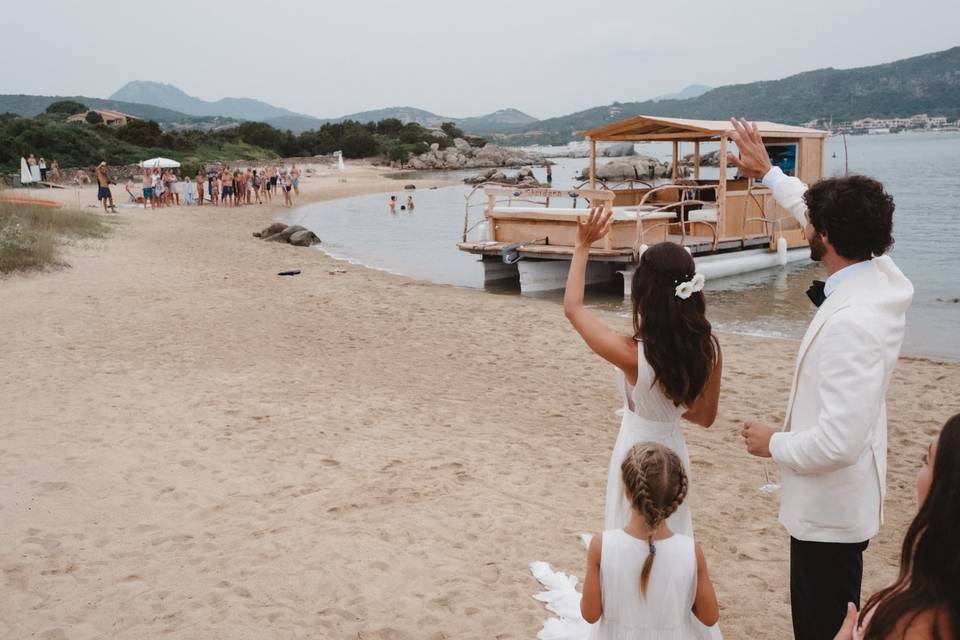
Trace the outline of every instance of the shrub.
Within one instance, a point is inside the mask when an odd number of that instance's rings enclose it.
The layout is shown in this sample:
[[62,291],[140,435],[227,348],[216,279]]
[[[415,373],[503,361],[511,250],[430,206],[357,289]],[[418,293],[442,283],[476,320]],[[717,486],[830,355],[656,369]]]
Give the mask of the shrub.
[[87,112],[85,117],[85,121],[90,124],[102,124],[103,120],[102,116],[97,112],[92,110]]
[[464,138],[465,133],[452,122],[445,122],[441,124],[441,130],[448,135],[451,139],[456,138]]
[[63,100],[52,103],[48,106],[45,113],[50,114],[60,114],[68,116],[88,111],[88,107],[84,104],[80,102],[71,100]]
[[56,264],[58,257],[58,248],[64,238],[80,238],[103,237],[107,231],[107,222],[98,215],[76,210],[47,208],[38,206],[0,203],[0,273],[22,270],[42,268]]

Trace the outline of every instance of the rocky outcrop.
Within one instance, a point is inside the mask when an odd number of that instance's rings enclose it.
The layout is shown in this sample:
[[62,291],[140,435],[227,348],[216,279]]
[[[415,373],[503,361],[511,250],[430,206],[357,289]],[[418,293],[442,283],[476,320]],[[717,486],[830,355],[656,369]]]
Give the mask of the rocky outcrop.
[[471,184],[493,183],[515,185],[525,187],[538,187],[542,185],[535,177],[531,168],[527,167],[522,167],[515,175],[510,176],[495,168],[490,169],[474,176],[464,179],[464,183]]
[[[541,164],[546,161],[542,155],[524,150],[488,144],[482,147],[475,147],[462,138],[455,138],[451,147],[441,150],[438,143],[431,144],[429,151],[410,158],[403,164],[403,168],[419,170],[431,169],[435,170],[496,167],[512,167]],[[393,163],[393,166],[399,167],[399,163]]]
[[[719,167],[720,162],[720,154],[719,150],[701,154],[700,165],[702,167]],[[680,165],[686,167],[694,167],[694,154],[686,154],[681,160]]]
[[261,231],[253,233],[253,236],[260,238],[266,241],[287,243],[297,246],[312,246],[321,242],[320,238],[311,231],[299,225],[287,225],[277,222],[270,225]]
[[[590,147],[587,141],[575,141],[563,146],[532,147],[527,150],[539,153],[543,153],[551,157],[586,158],[590,156]],[[634,142],[597,142],[597,156],[611,158],[632,156],[637,155]]]
[[[671,164],[648,156],[636,156],[628,158],[613,160],[597,167],[596,177],[601,180],[631,180],[648,181],[660,178],[670,178],[672,174]],[[589,179],[589,168],[584,168],[582,172],[577,178],[581,180]],[[688,175],[685,168],[681,167],[680,176]]]

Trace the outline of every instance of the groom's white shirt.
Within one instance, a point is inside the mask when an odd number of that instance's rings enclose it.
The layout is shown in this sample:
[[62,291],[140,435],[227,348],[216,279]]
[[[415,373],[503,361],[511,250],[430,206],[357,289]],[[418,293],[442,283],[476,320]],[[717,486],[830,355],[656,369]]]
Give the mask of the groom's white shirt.
[[[826,298],[810,324],[800,346],[783,431],[773,435],[770,444],[771,456],[780,464],[782,492],[780,520],[792,537],[805,541],[850,543],[868,540],[878,532],[882,519],[882,506],[885,490],[887,429],[884,397],[904,339],[905,313],[913,297],[913,286],[887,255],[837,271],[825,284]],[[786,209],[804,226],[806,222],[806,206],[802,198],[807,186],[774,167],[763,180],[770,187],[777,202]]]

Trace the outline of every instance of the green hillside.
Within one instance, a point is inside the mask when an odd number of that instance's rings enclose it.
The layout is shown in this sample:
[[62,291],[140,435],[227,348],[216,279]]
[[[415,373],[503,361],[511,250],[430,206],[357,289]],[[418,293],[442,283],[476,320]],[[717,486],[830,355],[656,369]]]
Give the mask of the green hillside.
[[616,103],[500,131],[510,136],[503,141],[515,144],[546,143],[564,143],[577,138],[576,132],[635,115],[653,115],[707,119],[724,119],[737,116],[795,124],[821,118],[843,121],[868,117],[902,117],[922,113],[954,119],[960,118],[960,46],[947,50],[880,65],[843,70],[830,68],[802,73],[782,79],[719,87],[691,99]]

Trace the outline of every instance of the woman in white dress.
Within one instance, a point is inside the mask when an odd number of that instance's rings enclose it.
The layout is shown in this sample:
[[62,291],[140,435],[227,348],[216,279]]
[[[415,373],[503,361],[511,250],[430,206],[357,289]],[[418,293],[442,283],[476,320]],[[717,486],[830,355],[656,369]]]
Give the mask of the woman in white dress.
[[[606,495],[605,530],[622,528],[630,519],[630,507],[620,480],[620,466],[631,445],[643,441],[662,443],[677,453],[692,484],[689,456],[683,435],[681,418],[704,427],[710,427],[716,418],[722,366],[720,346],[705,315],[702,276],[696,275],[694,260],[685,249],[673,243],[663,242],[643,251],[632,281],[633,335],[625,336],[614,331],[584,306],[583,295],[586,268],[590,246],[609,233],[612,212],[593,209],[587,219],[578,224],[577,241],[569,272],[563,306],[567,318],[593,351],[616,366],[624,403],[622,423],[610,462]],[[693,529],[688,500],[668,520],[669,527],[676,533],[693,536]]]
[[[584,305],[584,282],[590,247],[608,234],[613,213],[594,208],[586,219],[578,221],[576,245],[569,272],[564,299],[566,317],[593,351],[616,366],[619,385],[623,399],[623,417],[610,462],[606,492],[604,530],[613,532],[629,526],[632,509],[621,478],[621,466],[632,446],[640,442],[659,443],[677,454],[689,483],[685,499],[664,521],[671,533],[693,538],[693,528],[689,505],[693,482],[681,418],[706,428],[716,419],[722,366],[721,348],[706,318],[702,276],[696,275],[694,259],[683,247],[666,241],[643,251],[631,283],[634,334],[626,337],[612,330]],[[548,590],[537,595],[558,618],[548,619],[538,637],[544,640],[580,640],[597,633],[599,627],[588,625],[579,611],[580,595],[573,589],[576,579],[554,571],[544,562],[531,563],[532,573]],[[697,631],[681,637],[721,639],[718,626],[705,627],[693,616],[689,628]]]

